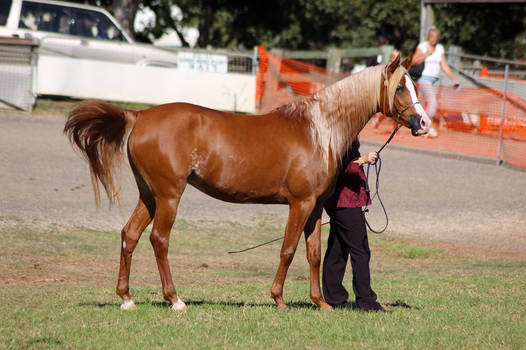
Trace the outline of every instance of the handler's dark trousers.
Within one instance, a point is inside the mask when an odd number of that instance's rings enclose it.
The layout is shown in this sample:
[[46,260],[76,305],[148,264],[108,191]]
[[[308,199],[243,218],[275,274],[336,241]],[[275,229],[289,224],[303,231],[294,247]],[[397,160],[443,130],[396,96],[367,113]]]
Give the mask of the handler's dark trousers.
[[350,253],[353,276],[352,284],[358,307],[376,304],[377,296],[371,288],[369,263],[371,255],[367,235],[365,224],[365,218],[361,208],[337,208],[330,211],[330,231],[327,249],[323,263],[323,292],[325,300],[331,305],[335,306],[347,302],[349,295],[342,283],[344,276],[348,258]]

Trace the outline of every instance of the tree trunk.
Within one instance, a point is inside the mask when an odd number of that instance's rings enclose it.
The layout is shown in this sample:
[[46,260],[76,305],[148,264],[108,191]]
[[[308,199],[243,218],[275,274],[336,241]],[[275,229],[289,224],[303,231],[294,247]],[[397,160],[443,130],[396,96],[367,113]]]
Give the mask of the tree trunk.
[[134,0],[113,0],[112,13],[115,18],[119,23],[123,29],[131,38],[135,39],[134,21],[138,8],[138,2]]

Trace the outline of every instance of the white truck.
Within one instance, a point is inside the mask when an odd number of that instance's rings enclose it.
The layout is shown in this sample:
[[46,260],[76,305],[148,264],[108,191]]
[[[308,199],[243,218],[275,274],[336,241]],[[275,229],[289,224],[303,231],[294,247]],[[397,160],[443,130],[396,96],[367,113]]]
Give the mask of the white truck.
[[229,54],[204,50],[169,50],[146,44],[136,43],[125,33],[117,22],[108,12],[101,8],[54,0],[0,0],[0,71],[5,77],[0,76],[0,102],[7,99],[1,96],[3,90],[7,96],[16,90],[27,90],[26,86],[11,87],[21,81],[18,77],[32,73],[6,71],[11,68],[1,64],[2,38],[38,39],[38,60],[32,84],[32,96],[41,95],[65,96],[82,99],[94,99],[155,104],[170,102],[187,102],[217,109],[247,112],[255,112],[255,78],[254,69],[242,74],[229,69]]
[[15,37],[29,39],[38,39],[40,43],[40,54],[92,59],[147,65],[173,67],[177,66],[177,54],[151,45],[136,43],[125,33],[117,22],[106,10],[96,7],[66,2],[47,0],[1,0],[0,5],[0,37]]

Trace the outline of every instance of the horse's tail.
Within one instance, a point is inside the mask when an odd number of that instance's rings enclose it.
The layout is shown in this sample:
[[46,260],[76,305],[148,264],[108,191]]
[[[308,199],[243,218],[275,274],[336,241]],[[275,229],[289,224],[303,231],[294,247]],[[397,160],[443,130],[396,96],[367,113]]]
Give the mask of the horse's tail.
[[96,101],[83,101],[75,105],[68,115],[63,132],[67,135],[72,145],[78,148],[89,164],[92,183],[97,207],[100,205],[100,184],[102,184],[111,204],[116,202],[120,205],[119,194],[120,186],[116,183],[114,174],[117,167],[121,164],[123,157],[123,146],[126,135],[136,122],[137,112],[123,109],[117,106],[107,103]]

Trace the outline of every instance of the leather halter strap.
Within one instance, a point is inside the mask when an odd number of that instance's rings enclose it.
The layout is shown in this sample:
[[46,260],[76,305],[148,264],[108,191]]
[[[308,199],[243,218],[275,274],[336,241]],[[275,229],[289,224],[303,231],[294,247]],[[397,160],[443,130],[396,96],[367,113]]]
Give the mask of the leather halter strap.
[[398,116],[397,114],[397,124],[401,115],[409,109],[416,105],[417,104],[421,104],[419,103],[421,102],[417,101],[413,103],[404,108],[402,111],[398,111],[398,110],[395,104],[394,106],[396,111],[397,111]]
[[[383,104],[383,105],[382,109],[391,111],[388,107],[389,104],[388,99],[388,80],[386,76],[386,75],[385,71],[382,75],[383,79],[384,79],[382,84],[385,88],[386,89],[382,89],[384,97],[382,100]],[[396,123],[398,128],[399,126],[399,122],[400,118],[402,115],[404,113],[409,109],[420,103],[419,101],[414,102],[411,104],[407,106],[400,111],[398,109],[394,103],[394,101],[393,100],[393,105],[397,114]]]

